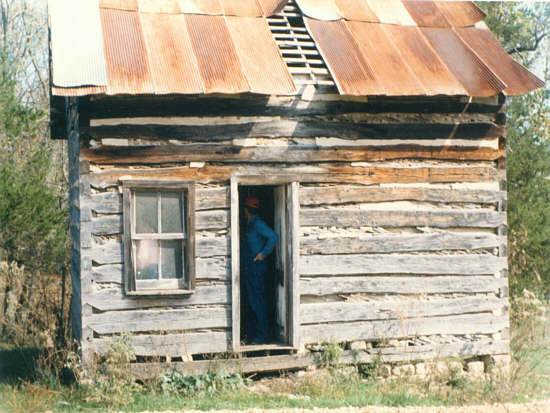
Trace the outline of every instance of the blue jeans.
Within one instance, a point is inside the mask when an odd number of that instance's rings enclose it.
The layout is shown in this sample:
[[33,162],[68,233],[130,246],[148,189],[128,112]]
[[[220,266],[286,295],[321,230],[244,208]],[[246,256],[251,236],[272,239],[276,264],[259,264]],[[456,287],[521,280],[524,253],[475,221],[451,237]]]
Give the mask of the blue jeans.
[[268,266],[266,261],[253,262],[253,258],[245,258],[245,283],[246,295],[249,309],[248,332],[248,339],[252,341],[264,343],[269,339],[268,313],[266,291],[266,280],[268,273]]

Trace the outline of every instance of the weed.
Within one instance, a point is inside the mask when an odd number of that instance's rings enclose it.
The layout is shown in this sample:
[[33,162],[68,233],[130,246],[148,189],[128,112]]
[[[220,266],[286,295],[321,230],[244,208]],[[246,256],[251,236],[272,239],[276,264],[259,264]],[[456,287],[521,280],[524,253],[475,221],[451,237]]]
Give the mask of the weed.
[[176,371],[172,371],[164,374],[161,378],[161,389],[164,393],[171,394],[178,394],[186,396],[201,394],[213,394],[220,391],[235,390],[245,387],[247,382],[240,374],[220,372],[212,372],[200,375],[186,375]]
[[320,357],[318,362],[319,366],[323,368],[332,367],[337,367],[340,363],[341,356],[343,351],[342,347],[336,343],[323,343],[321,347]]

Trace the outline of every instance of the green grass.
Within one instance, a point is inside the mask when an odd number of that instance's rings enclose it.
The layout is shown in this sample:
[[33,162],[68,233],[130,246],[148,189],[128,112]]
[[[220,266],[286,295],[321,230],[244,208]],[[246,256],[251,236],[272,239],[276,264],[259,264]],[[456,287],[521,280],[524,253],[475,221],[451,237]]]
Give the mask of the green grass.
[[[130,412],[196,409],[201,410],[227,409],[238,410],[254,408],[335,408],[347,406],[437,406],[475,404],[502,402],[521,402],[529,400],[550,398],[550,324],[541,330],[534,325],[518,323],[512,342],[514,357],[511,380],[506,380],[498,377],[482,382],[473,382],[463,378],[438,377],[425,381],[403,379],[382,381],[362,378],[355,368],[331,368],[301,375],[291,375],[256,381],[234,388],[207,390],[196,392],[191,391],[189,396],[163,392],[159,383],[151,383],[134,391],[123,382],[117,386],[125,391],[132,392],[127,405],[118,405],[109,402],[109,397],[102,403],[89,401],[96,394],[84,386],[63,386],[54,380],[46,380],[35,375],[39,351],[30,348],[16,349],[0,345],[0,413],[52,412],[56,413],[121,411]],[[230,384],[229,377],[221,376],[223,383]],[[105,388],[110,389],[110,381]]]

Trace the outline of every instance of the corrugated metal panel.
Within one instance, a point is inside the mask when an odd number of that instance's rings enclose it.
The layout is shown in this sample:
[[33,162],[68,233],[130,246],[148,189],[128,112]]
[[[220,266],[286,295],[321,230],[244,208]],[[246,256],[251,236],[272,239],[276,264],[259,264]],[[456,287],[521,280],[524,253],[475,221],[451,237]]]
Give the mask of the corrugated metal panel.
[[223,15],[223,9],[220,0],[179,0],[179,4],[180,8],[183,13],[195,14],[218,15]]
[[218,16],[194,15],[185,15],[191,40],[196,57],[206,93],[236,93],[248,91],[249,87],[244,75],[230,34],[224,17]]
[[313,37],[330,71],[341,94],[346,95],[378,95],[381,88],[376,79],[372,70],[362,57],[353,38],[347,29],[345,21],[326,22],[305,18],[306,27]]
[[383,29],[401,54],[404,60],[415,74],[417,79],[421,82],[427,95],[467,95],[466,90],[454,76],[431,47],[418,28],[393,25],[383,25]]
[[152,78],[155,88],[155,93],[159,94],[178,93],[203,93],[202,81],[199,75],[198,66],[187,30],[185,16],[181,14],[169,14],[141,13],[141,20]]
[[258,4],[259,3],[263,11],[263,15],[268,17],[281,12],[289,1],[290,0],[258,0]]
[[296,0],[296,2],[303,14],[314,19],[327,21],[336,20],[340,20],[342,17],[334,1],[335,0]]
[[287,67],[282,58],[265,19],[261,18],[227,17],[227,23],[232,37],[246,78],[252,92],[264,94],[276,94],[287,95],[295,92],[296,88]]
[[101,19],[103,28],[108,79],[108,94],[143,94],[154,93],[154,89],[150,74],[146,50],[139,19],[138,12],[109,9],[101,9]]
[[451,26],[460,27],[471,26],[483,20],[486,16],[482,10],[471,1],[437,1],[437,5]]
[[375,13],[371,10],[365,0],[334,0],[337,8],[344,19],[351,20],[371,22],[379,22],[379,20]]
[[382,27],[386,25],[376,24],[378,23],[356,22],[347,21],[346,23],[364,59],[371,67],[381,88],[378,94],[392,96],[415,95],[420,95],[425,94],[425,90],[408,66],[406,61],[402,58],[398,50],[385,34]]
[[224,12],[226,16],[258,17],[262,16],[263,12],[257,0],[241,0],[237,1],[233,0],[220,0],[223,7]]
[[501,46],[499,42],[490,31],[471,27],[473,28],[457,28],[456,31],[462,40],[482,59],[485,64],[505,82],[507,86],[504,92],[509,95],[520,95],[544,86],[544,82],[539,79],[518,63],[511,58]]
[[97,0],[84,0],[77,2],[69,2],[62,0],[50,0],[49,5],[53,82],[54,86],[69,87],[88,85],[107,85],[107,78],[98,4]]
[[404,5],[418,26],[431,27],[450,27],[449,23],[444,16],[442,12],[435,2],[427,0],[423,1],[413,0],[403,0]]
[[416,23],[411,16],[408,11],[400,0],[366,0],[370,8],[376,15],[381,23],[393,24],[397,24],[409,26],[416,26]]
[[138,0],[138,5],[139,11],[143,12],[156,13],[180,13],[180,8],[177,0]]
[[62,88],[53,86],[52,89],[52,94],[55,96],[61,96],[74,97],[91,95],[102,94],[106,92],[106,86],[94,86],[82,87]]
[[495,76],[489,68],[466,46],[452,29],[436,28],[422,28],[421,30],[439,55],[453,74],[461,83],[467,91],[469,95],[479,97],[496,95],[506,88],[505,84]]
[[137,11],[138,7],[137,0],[99,0],[99,4],[101,8],[110,8],[122,10]]

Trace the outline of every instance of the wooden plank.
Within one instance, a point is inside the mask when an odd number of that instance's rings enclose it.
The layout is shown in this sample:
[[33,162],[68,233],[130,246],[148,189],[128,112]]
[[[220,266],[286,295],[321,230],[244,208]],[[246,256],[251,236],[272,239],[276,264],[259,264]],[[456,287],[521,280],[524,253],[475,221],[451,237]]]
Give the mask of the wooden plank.
[[[142,356],[146,357],[155,356],[160,357],[164,356],[175,357],[187,356],[195,354],[222,353],[228,351],[230,342],[230,338],[228,332],[206,332],[202,333],[191,333],[177,334],[155,335],[133,335],[129,337],[129,344],[132,348],[136,356]],[[113,338],[107,337],[106,338],[94,339],[92,343],[93,350],[98,354],[105,354],[113,342]]]
[[229,144],[196,144],[157,146],[135,146],[131,147],[109,146],[103,146],[95,148],[82,148],[83,157],[94,164],[103,165],[123,165],[158,164],[184,162],[221,162],[260,163],[264,162],[277,163],[299,163],[351,161],[357,162],[366,161],[376,161],[406,159],[428,159],[474,161],[495,161],[505,156],[505,150],[477,146],[475,140],[469,147],[463,146],[453,146],[452,140],[445,146],[427,146],[406,144],[390,146],[384,146],[332,147],[307,146],[303,145],[252,147],[233,146]]
[[90,183],[93,187],[102,189],[118,185],[119,180],[124,177],[138,179],[192,180],[203,183],[229,181],[232,175],[265,176],[287,176],[289,181],[324,183],[336,183],[340,184],[351,183],[366,185],[389,183],[395,184],[404,183],[444,183],[467,182],[484,182],[498,180],[498,172],[496,168],[484,166],[438,167],[389,167],[375,166],[369,167],[345,165],[328,165],[306,166],[299,165],[285,168],[268,166],[250,166],[246,167],[232,166],[206,166],[202,168],[178,167],[142,169],[111,169],[98,172],[90,175]]
[[220,308],[180,309],[168,310],[163,310],[155,309],[151,310],[119,311],[107,312],[99,314],[92,314],[89,318],[89,327],[98,334],[110,334],[155,331],[161,332],[179,330],[188,330],[212,328],[228,328],[230,325],[230,311],[222,307]]
[[506,191],[449,189],[435,188],[413,188],[409,187],[397,188],[376,188],[356,187],[343,185],[322,187],[307,186],[301,187],[300,198],[302,206],[322,205],[331,205],[353,203],[372,203],[396,201],[409,201],[455,203],[475,203],[492,204],[506,199]]
[[434,294],[457,293],[494,293],[506,285],[506,281],[492,276],[378,276],[359,276],[357,277],[328,277],[302,278],[300,283],[301,295],[324,296],[342,294],[356,294],[360,293],[371,294]]
[[467,334],[493,334],[503,329],[507,324],[508,316],[496,316],[491,313],[479,313],[481,314],[442,316],[443,317],[413,318],[402,320],[392,320],[326,324],[315,324],[302,326],[302,336],[305,343],[334,342],[361,340],[391,339],[440,334],[458,335]]
[[506,267],[507,263],[506,258],[487,254],[481,255],[425,255],[403,254],[382,254],[378,255],[372,254],[344,254],[340,255],[309,255],[301,258],[300,272],[302,276],[327,275],[337,276],[342,275],[387,274],[410,274],[433,275],[443,274],[456,275],[494,275]]
[[[196,280],[225,280],[229,279],[230,261],[229,257],[213,257],[211,258],[195,258],[196,268]],[[123,272],[123,266],[119,265],[107,264],[109,265],[93,266],[93,278],[95,282],[114,283],[121,283]]]
[[[217,371],[247,373],[271,372],[302,369],[319,363],[319,353],[306,353],[308,354],[286,355],[246,358],[218,359],[188,362],[158,363],[140,363],[131,365],[132,373],[142,379],[156,377],[165,370],[175,370],[188,375],[194,375]],[[380,355],[375,354],[380,349],[372,350],[372,354],[347,350],[343,352],[339,361],[343,365],[362,363],[372,363],[376,361],[389,362],[418,361],[460,356],[461,357],[469,357],[486,355],[505,354],[509,353],[509,343],[504,341],[480,340],[475,342],[467,341],[459,343],[417,346],[422,348],[417,351],[411,351],[411,347],[387,348],[394,352]]]
[[230,288],[226,285],[201,285],[199,284],[193,294],[182,296],[163,297],[151,296],[128,296],[124,295],[121,289],[107,289],[94,292],[88,299],[87,303],[96,309],[100,311],[132,310],[165,307],[181,307],[195,305],[205,305],[226,304],[230,304]]
[[413,98],[369,97],[368,102],[347,101],[339,96],[337,101],[311,101],[301,105],[300,97],[274,98],[269,96],[251,95],[234,97],[188,96],[145,96],[138,98],[130,96],[99,96],[83,103],[82,112],[92,118],[118,118],[148,116],[160,116],[164,117],[187,116],[269,116],[322,115],[344,113],[412,113],[422,115],[437,113],[451,114],[472,113],[497,113],[502,106],[503,101],[492,104],[484,104],[466,101],[453,97],[417,97]]
[[[229,212],[226,210],[214,210],[210,211],[199,211],[195,213],[196,221],[196,230],[207,230],[226,229],[228,226],[228,220]],[[93,218],[91,222],[91,230],[93,235],[114,235],[122,233],[122,215],[101,215]]]
[[[228,188],[196,188],[196,211],[219,209],[225,209],[229,208],[229,201]],[[91,195],[90,200],[84,203],[84,207],[89,207],[92,211],[98,214],[118,214],[122,213],[122,196],[117,192],[99,192]]]
[[240,239],[239,208],[240,210],[238,181],[236,177],[232,177],[230,182],[231,216],[231,255],[232,259],[231,276],[231,289],[232,295],[231,320],[232,342],[232,351],[238,351],[240,345],[240,330],[241,324],[240,309],[241,305],[240,296]]
[[298,183],[294,182],[287,187],[288,217],[289,234],[290,241],[288,245],[288,272],[291,282],[289,287],[290,305],[289,311],[290,319],[289,333],[290,343],[294,348],[299,348],[301,344],[300,329],[300,270],[300,237],[301,233],[300,228],[300,206],[299,195],[300,191]]
[[313,120],[283,120],[237,124],[232,123],[216,125],[165,125],[161,124],[137,125],[124,124],[113,126],[106,126],[84,127],[82,132],[94,138],[117,138],[183,140],[208,142],[247,137],[251,138],[258,137],[277,138],[282,136],[302,138],[325,136],[333,136],[346,139],[378,138],[391,139],[471,139],[499,137],[505,135],[505,127],[491,123],[481,123],[447,124],[433,123],[429,124],[421,123],[367,123],[337,122]]
[[367,236],[363,235],[331,235],[327,237],[320,238],[309,236],[301,238],[301,255],[315,255],[375,253],[390,253],[449,250],[474,250],[496,248],[501,244],[502,239],[496,235],[488,233],[446,232],[437,232],[435,233],[410,234],[388,234]]
[[464,297],[428,300],[424,299],[397,298],[390,300],[335,302],[312,303],[302,304],[300,315],[302,324],[316,324],[330,322],[348,322],[372,320],[401,319],[416,317],[426,317],[475,313],[490,312],[507,308],[507,301],[503,299],[489,296],[476,296],[474,297]]
[[302,226],[320,226],[353,227],[357,228],[367,226],[396,227],[418,227],[423,226],[439,228],[462,227],[485,228],[495,228],[506,223],[506,213],[484,209],[466,209],[460,210],[456,209],[442,210],[366,210],[341,208],[337,209],[308,208],[301,211],[300,217]]

